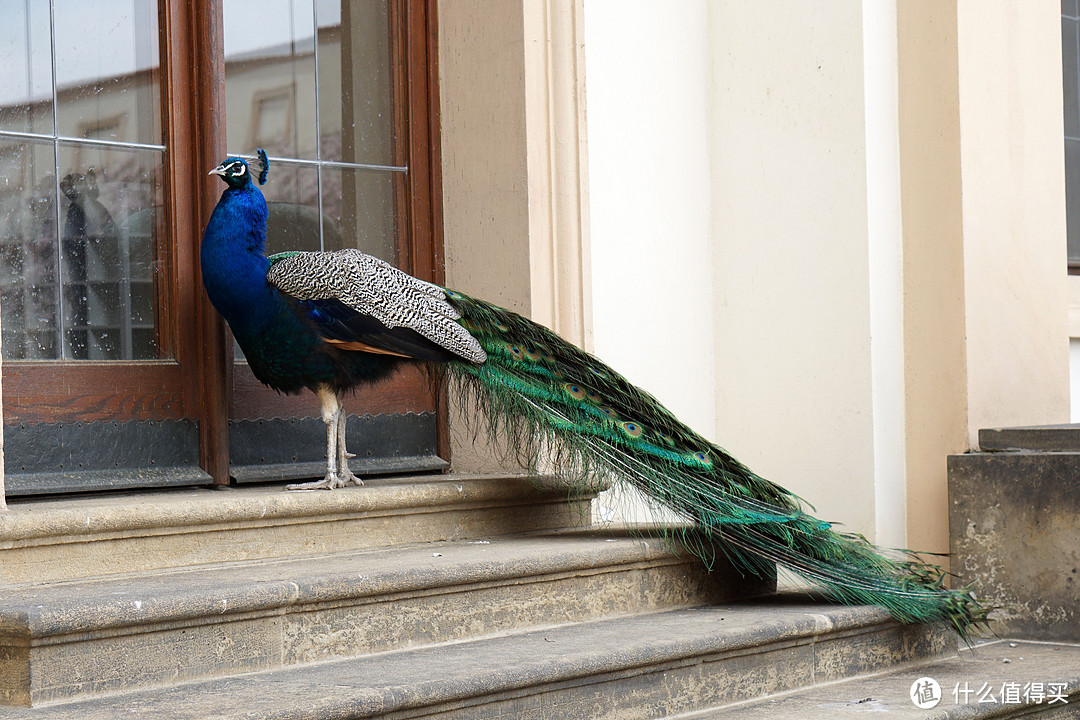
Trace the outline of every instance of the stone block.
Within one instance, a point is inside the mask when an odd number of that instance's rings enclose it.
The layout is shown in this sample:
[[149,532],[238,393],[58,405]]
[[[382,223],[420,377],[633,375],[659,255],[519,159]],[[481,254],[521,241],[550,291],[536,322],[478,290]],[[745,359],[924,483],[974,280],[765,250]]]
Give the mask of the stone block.
[[958,585],[971,585],[980,601],[995,607],[993,630],[1003,637],[1080,642],[1080,452],[1035,452],[1023,450],[1011,452],[973,453],[948,457],[951,567]]

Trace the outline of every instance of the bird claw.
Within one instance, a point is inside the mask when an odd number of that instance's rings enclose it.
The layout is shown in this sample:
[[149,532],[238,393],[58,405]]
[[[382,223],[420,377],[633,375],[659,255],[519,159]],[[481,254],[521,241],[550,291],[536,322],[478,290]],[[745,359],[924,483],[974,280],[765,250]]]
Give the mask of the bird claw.
[[286,485],[286,491],[300,491],[326,489],[328,490],[343,486],[336,477],[328,476],[322,480]]
[[322,489],[329,490],[346,487],[344,486],[351,485],[363,486],[363,481],[346,468],[342,472],[335,474],[330,472],[322,479],[305,483],[291,484],[286,486],[286,491],[295,491],[318,490]]
[[339,479],[343,486],[350,484],[361,486],[364,484],[362,480],[354,474],[346,467],[340,474]]

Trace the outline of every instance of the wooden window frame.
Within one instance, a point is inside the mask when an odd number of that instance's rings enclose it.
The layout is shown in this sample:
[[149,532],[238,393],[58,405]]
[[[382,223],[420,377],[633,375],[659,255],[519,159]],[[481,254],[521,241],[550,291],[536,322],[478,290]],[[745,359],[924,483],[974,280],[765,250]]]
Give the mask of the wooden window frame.
[[[159,213],[158,278],[154,309],[161,346],[170,351],[171,359],[140,361],[24,361],[3,363],[4,423],[56,423],[65,421],[191,419],[198,423],[200,466],[219,484],[229,483],[228,423],[232,388],[240,395],[232,404],[250,402],[249,393],[261,393],[261,407],[299,407],[293,398],[281,398],[256,383],[232,381],[231,343],[222,319],[211,306],[203,290],[197,255],[202,231],[220,195],[220,185],[207,180],[206,173],[225,156],[223,0],[163,0],[158,28],[162,36],[161,61],[162,143],[167,147],[163,167],[163,212]],[[439,284],[444,281],[443,268],[437,53],[437,0],[393,0],[390,5],[403,47],[394,68],[395,105],[407,110],[397,121],[398,137],[408,150],[409,166],[400,207],[407,208],[398,245],[402,269]],[[449,459],[445,395],[435,394],[423,373],[418,370],[386,392],[375,392],[362,399],[363,412],[410,412],[419,408],[436,411],[439,456]]]

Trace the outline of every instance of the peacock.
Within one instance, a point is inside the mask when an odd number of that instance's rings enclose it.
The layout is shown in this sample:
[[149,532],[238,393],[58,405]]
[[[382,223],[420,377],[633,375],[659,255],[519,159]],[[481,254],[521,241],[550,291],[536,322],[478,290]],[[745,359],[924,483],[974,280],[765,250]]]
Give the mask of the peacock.
[[673,525],[679,544],[711,563],[721,552],[745,573],[770,574],[777,565],[818,587],[830,599],[844,603],[881,605],[902,622],[948,623],[964,637],[987,620],[987,612],[968,589],[947,589],[943,570],[910,552],[879,549],[859,535],[842,533],[806,512],[799,497],[751,471],[720,447],[693,431],[653,398],[599,360],[531,320],[487,302],[418,279],[355,249],[265,255],[268,210],[259,186],[266,182],[269,161],[261,149],[255,162],[231,156],[210,172],[227,184],[208,222],[201,244],[201,273],[209,299],[228,323],[256,378],[284,394],[310,390],[318,396],[327,432],[327,468],[323,479],[289,486],[290,490],[332,489],[363,483],[349,470],[342,395],[389,377],[403,363],[427,363],[458,387],[496,435],[507,439],[529,461],[554,457],[552,465],[582,488],[600,479],[628,483],[681,520]]

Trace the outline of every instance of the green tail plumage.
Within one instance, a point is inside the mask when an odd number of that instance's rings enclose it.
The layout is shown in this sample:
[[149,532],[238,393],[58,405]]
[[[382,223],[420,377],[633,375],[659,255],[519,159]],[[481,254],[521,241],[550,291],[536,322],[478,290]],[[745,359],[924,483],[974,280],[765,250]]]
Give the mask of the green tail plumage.
[[462,315],[460,322],[479,341],[489,356],[486,363],[451,362],[449,372],[479,403],[491,425],[534,462],[542,452],[554,452],[559,470],[579,478],[628,482],[652,500],[676,513],[687,525],[677,530],[683,545],[711,563],[718,547],[742,569],[758,574],[771,572],[773,562],[809,581],[828,596],[843,603],[880,605],[902,622],[948,622],[965,638],[973,626],[986,623],[986,612],[967,591],[946,589],[942,571],[907,552],[884,553],[860,536],[835,532],[829,524],[804,513],[797,496],[752,472],[722,449],[694,432],[654,399],[592,356],[524,317],[458,293],[449,292],[450,301]]

